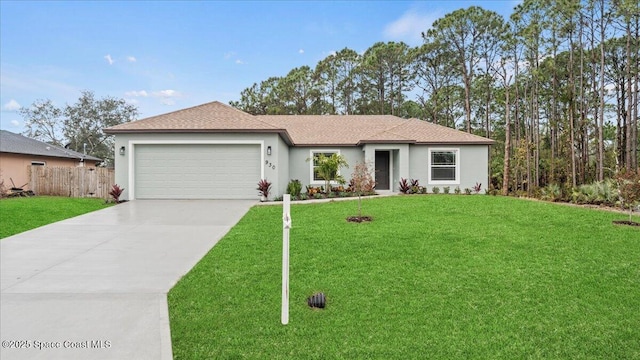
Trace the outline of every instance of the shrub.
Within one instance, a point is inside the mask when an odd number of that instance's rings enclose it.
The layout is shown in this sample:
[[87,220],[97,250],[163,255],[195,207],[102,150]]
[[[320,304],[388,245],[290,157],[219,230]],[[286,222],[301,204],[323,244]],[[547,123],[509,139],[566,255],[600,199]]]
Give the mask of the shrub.
[[473,191],[476,195],[477,194],[481,191],[482,185],[481,183],[476,182],[476,183],[473,187]]
[[411,193],[415,194],[419,194],[424,192],[423,191],[424,188],[420,186],[419,181],[418,179],[412,179],[410,180],[411,184]]
[[449,186],[445,186],[444,188],[443,186],[443,190],[444,194],[449,194],[450,192],[450,188]]
[[315,196],[315,194],[320,193],[322,192],[322,188],[320,187],[306,186],[306,192],[309,198]]
[[332,187],[331,190],[333,192],[343,192],[345,191],[345,187],[342,185],[340,185],[336,187]]
[[614,206],[619,200],[617,185],[613,180],[607,179],[608,180],[596,182],[592,184],[586,184],[572,190],[570,197],[570,201],[579,204],[589,204]]
[[435,186],[432,189],[432,193],[435,194],[439,194],[440,190],[439,187]]
[[287,186],[286,193],[291,195],[294,198],[299,198],[302,189],[302,185],[299,180],[295,179],[294,179],[289,182]]
[[457,196],[458,195],[462,192],[461,191],[459,187],[458,185],[454,190],[454,192]]
[[119,199],[121,195],[125,189],[124,188],[120,188],[119,185],[115,184],[111,186],[113,187],[112,188],[109,193],[114,200],[115,203],[120,203],[120,199]]
[[466,195],[471,195],[472,191],[470,188],[466,188],[465,187],[464,192]]
[[409,194],[411,190],[411,187],[409,183],[406,178],[401,178],[399,182],[399,189],[402,193],[407,194]]
[[633,207],[640,203],[640,170],[635,172],[629,171],[617,174],[616,179],[618,186],[618,190],[621,200],[621,208],[629,208],[629,222],[632,218]]
[[541,198],[542,200],[551,201],[555,202],[560,200],[562,197],[562,191],[561,187],[557,184],[550,184],[544,188],[541,189]]
[[264,199],[266,200],[269,196],[271,189],[272,183],[265,179],[261,179],[258,183],[257,191],[258,190],[259,191],[259,195]]

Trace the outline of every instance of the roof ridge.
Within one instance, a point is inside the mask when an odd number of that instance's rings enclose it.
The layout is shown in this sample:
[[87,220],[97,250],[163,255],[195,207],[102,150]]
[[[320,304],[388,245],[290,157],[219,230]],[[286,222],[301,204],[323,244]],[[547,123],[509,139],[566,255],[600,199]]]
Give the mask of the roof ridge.
[[[5,140],[14,141],[18,141],[29,144],[29,146],[43,148],[49,151],[53,150],[52,154],[46,154],[46,156],[59,157],[66,157],[60,155],[65,155],[70,158],[76,158],[103,161],[101,159],[91,155],[81,153],[77,151],[53,144],[25,136],[19,133],[15,133],[2,129],[1,132],[5,137],[12,137],[13,139],[6,138]],[[27,154],[24,152],[16,152],[6,148],[2,152]],[[45,154],[39,154],[33,150],[28,154],[35,155],[45,156]],[[2,142],[5,146],[5,142]]]
[[373,138],[384,133],[388,132],[403,138],[407,140],[413,140],[393,132],[393,130],[400,126],[405,125],[407,121],[407,119],[402,119],[404,118],[396,117],[402,121],[398,124],[392,126],[386,129],[373,134],[374,135],[369,136],[369,138]]

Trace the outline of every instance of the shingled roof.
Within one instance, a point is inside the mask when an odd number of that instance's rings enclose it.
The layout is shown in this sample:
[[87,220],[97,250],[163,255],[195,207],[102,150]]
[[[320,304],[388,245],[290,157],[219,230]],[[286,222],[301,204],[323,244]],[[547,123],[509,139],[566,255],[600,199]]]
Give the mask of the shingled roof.
[[4,130],[0,130],[0,152],[8,153],[43,156],[62,158],[80,159],[96,161],[102,161],[102,159],[84,154],[68,149],[53,145]]
[[493,140],[415,119],[404,119],[390,115],[265,115],[253,116],[225,104],[217,101],[104,129],[108,133],[115,133],[204,132],[275,132],[280,134],[288,144],[302,146],[356,146],[366,143],[405,143],[428,144],[493,144]]

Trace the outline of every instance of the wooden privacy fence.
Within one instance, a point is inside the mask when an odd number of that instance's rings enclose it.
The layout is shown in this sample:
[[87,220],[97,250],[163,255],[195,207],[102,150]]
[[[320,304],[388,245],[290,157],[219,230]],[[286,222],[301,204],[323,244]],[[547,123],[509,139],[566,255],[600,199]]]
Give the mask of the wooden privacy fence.
[[30,166],[30,188],[37,195],[47,195],[77,197],[94,197],[108,199],[110,190],[115,182],[114,170],[105,168],[74,167],[76,168],[64,167]]

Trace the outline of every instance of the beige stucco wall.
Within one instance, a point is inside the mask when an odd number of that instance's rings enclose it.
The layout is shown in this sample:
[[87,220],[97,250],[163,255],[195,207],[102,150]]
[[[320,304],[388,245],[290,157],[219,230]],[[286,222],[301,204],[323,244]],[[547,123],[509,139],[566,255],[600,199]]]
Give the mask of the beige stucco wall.
[[[7,153],[0,153],[0,182],[4,180],[4,185],[7,190],[13,187],[11,179],[17,188],[25,185],[24,189],[29,190],[29,168],[33,162],[44,162],[47,167],[70,167],[83,166],[77,159],[61,158],[56,158],[41,156]],[[95,167],[95,161],[87,161],[85,165]]]

